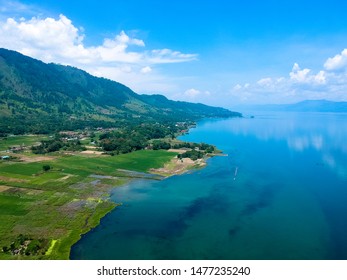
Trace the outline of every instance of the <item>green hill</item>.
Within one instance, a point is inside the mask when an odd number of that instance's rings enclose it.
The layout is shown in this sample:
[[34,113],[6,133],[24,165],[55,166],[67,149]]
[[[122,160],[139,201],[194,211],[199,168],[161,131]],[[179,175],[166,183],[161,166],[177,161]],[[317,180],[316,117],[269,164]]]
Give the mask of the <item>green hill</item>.
[[143,122],[166,122],[195,121],[202,118],[215,117],[226,117],[241,116],[241,114],[224,109],[193,103],[172,101],[161,95],[141,95],[137,94],[127,87],[117,82],[102,78],[95,77],[82,70],[73,67],[54,64],[47,64],[16,52],[0,48],[0,133],[12,133],[16,134],[31,133],[46,133],[56,131],[81,129],[87,127],[121,127],[128,124],[135,124]]

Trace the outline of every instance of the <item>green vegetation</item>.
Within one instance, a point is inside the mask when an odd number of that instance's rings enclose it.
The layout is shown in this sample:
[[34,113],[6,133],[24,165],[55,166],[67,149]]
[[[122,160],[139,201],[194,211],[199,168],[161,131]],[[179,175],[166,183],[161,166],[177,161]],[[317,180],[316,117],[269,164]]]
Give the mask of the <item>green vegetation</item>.
[[177,156],[180,158],[189,158],[193,160],[195,160],[203,158],[205,154],[204,152],[195,150],[190,150],[192,151],[187,151],[184,153]]
[[61,150],[70,151],[81,151],[85,150],[85,148],[81,143],[79,140],[67,141],[63,141],[63,140],[59,138],[60,139],[43,140],[40,145],[31,147],[32,152],[36,154],[44,154]]
[[[166,162],[173,158],[177,154],[159,150],[161,151],[141,150],[128,154],[124,154],[112,157],[108,156],[92,157],[76,156],[65,156],[58,159],[55,163],[54,169],[55,168],[63,169],[65,171],[73,172],[83,176],[90,174],[109,175],[113,176],[120,175],[118,169],[123,169],[141,172],[145,172],[152,168],[159,168]],[[81,161],[83,161],[83,166],[81,166]]]
[[43,140],[47,140],[49,138],[46,136],[42,136],[38,135],[32,136],[25,135],[23,136],[16,136],[0,137],[0,151],[10,150],[12,148],[10,147],[30,146],[34,145],[38,143]]
[[126,127],[117,129],[108,129],[99,134],[97,139],[95,132],[92,131],[68,132],[56,134],[54,138],[51,136],[49,140],[41,140],[41,144],[37,145],[31,147],[31,151],[35,154],[45,154],[60,151],[85,151],[88,144],[94,150],[103,151],[108,154],[113,156],[132,152],[145,149],[156,150],[167,150],[171,148],[178,149],[184,148],[189,149],[199,150],[201,153],[187,153],[184,155],[193,159],[198,154],[200,158],[207,153],[214,153],[214,146],[202,143],[194,143],[182,142],[175,139],[175,136],[187,130],[193,124],[184,122],[173,125],[156,123],[152,124],[130,125]]
[[[122,172],[122,169],[146,172],[151,168],[159,168],[172,159],[176,154],[161,150],[156,151],[150,150],[143,150],[116,156],[101,155],[95,156],[76,153],[69,155],[62,154],[43,158],[32,155],[29,159],[36,158],[41,160],[34,162],[16,162],[4,161],[0,162],[0,259],[68,259],[71,245],[78,241],[81,235],[97,225],[103,216],[117,205],[109,200],[109,192],[112,188],[123,184],[133,177],[126,172]],[[102,175],[95,179],[94,175]]]
[[49,243],[47,239],[42,238],[38,239],[34,239],[26,235],[20,234],[8,247],[6,246],[3,247],[2,250],[4,253],[9,253],[12,255],[18,255],[33,256],[44,255],[47,250],[48,246]]
[[46,164],[47,165],[43,165],[42,168],[44,172],[45,170],[45,172],[50,170],[51,168],[51,166]]
[[[155,150],[164,149],[170,149],[171,145],[167,141],[159,140],[155,140],[156,139],[161,139],[167,137],[170,139],[174,138],[174,136],[178,134],[183,130],[188,129],[189,124],[187,123],[173,125],[167,124],[162,124],[157,123],[153,124],[143,124],[134,126],[130,126],[101,134],[99,137],[100,143],[101,148],[105,151],[113,152],[111,154],[122,154],[144,149],[145,147],[150,148]],[[156,141],[151,141],[153,139]]]
[[[170,148],[185,148],[186,152],[181,157],[198,158],[214,151],[214,147],[206,144],[183,143],[175,140],[176,136],[186,132],[198,119],[214,117],[240,117],[241,114],[221,108],[216,108],[200,104],[172,101],[161,95],[138,95],[122,84],[106,79],[94,77],[83,71],[75,68],[53,64],[47,64],[15,52],[0,48],[0,220],[0,259],[68,259],[71,245],[78,241],[81,235],[97,225],[102,217],[117,205],[107,199],[111,188],[122,185],[131,178],[142,175],[129,173],[123,170],[146,172],[152,168],[160,168],[178,154],[165,151]],[[36,136],[23,135],[28,133]]]
[[154,142],[153,140],[152,146],[153,150],[158,150],[162,149],[167,150],[171,148],[171,144],[165,141],[155,140]]
[[47,64],[15,52],[0,48],[0,137],[10,133],[18,135],[27,133],[44,134],[66,130],[73,131],[80,129],[91,128],[95,129],[99,127],[108,128],[123,128],[129,125],[139,125],[145,123],[170,123],[194,121],[204,118],[215,117],[227,117],[242,116],[238,113],[232,112],[225,109],[212,107],[206,105],[172,101],[160,95],[138,95],[122,84],[102,78],[98,78],[76,68],[52,64]]
[[174,143],[172,146],[172,148],[177,149],[184,148],[188,148],[196,150],[204,151],[207,153],[214,153],[215,151],[215,147],[212,145],[204,143],[183,142],[182,142],[177,142],[179,143]]

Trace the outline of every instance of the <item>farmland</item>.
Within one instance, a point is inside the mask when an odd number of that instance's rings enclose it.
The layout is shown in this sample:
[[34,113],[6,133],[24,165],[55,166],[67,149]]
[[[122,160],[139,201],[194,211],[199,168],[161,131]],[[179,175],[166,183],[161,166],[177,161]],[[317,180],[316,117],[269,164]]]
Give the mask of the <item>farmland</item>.
[[0,139],[0,151],[7,150],[15,146],[19,146],[23,145],[24,146],[28,146],[33,145],[39,142],[48,138],[47,136],[33,135],[26,135],[22,136],[12,136],[1,138]]
[[[85,233],[97,225],[102,217],[118,205],[109,200],[109,194],[111,189],[122,185],[132,179],[132,175],[122,170],[130,170],[140,172],[146,172],[153,168],[160,168],[174,157],[176,153],[159,150],[142,150],[116,156],[102,155],[94,155],[78,153],[54,153],[47,156],[36,156],[27,151],[14,155],[15,160],[0,160],[0,216],[1,220],[0,229],[0,259],[68,259],[71,246]],[[30,135],[26,138],[18,139],[13,138],[10,146],[20,142],[35,143],[39,139],[30,139]],[[43,166],[49,166],[49,170],[44,170]]]

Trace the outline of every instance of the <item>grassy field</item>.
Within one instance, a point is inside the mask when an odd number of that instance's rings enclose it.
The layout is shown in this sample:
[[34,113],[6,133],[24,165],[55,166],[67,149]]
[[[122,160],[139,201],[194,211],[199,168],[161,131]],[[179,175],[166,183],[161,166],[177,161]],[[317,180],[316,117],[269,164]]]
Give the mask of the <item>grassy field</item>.
[[[145,172],[152,168],[159,168],[172,159],[177,154],[164,151],[153,151],[145,150],[117,156],[73,154],[69,155],[53,155],[47,160],[32,162],[22,162],[0,161],[0,259],[68,259],[71,246],[85,233],[98,224],[101,218],[117,205],[109,200],[109,192],[111,188],[119,186],[130,180],[129,175],[118,170],[122,169]],[[2,250],[10,247],[20,235],[25,235],[36,241],[46,245],[45,254],[29,255],[14,255]],[[94,175],[106,175],[111,177],[99,179],[89,176]],[[51,169],[47,172],[43,171],[42,165],[50,165]]]
[[41,141],[41,140],[45,140],[49,138],[47,136],[43,136],[37,135],[33,136],[27,135],[29,136],[11,136],[4,138],[0,138],[0,151],[8,150],[11,147],[16,146],[20,146],[22,145],[27,146],[31,146]]

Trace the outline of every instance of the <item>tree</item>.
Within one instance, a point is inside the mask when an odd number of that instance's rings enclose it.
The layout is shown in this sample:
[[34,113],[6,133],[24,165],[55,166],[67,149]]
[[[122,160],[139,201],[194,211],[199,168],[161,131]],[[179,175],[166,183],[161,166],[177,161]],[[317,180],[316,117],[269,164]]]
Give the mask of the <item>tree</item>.
[[51,167],[50,165],[43,165],[42,167],[43,171],[47,172],[48,171],[52,168]]

